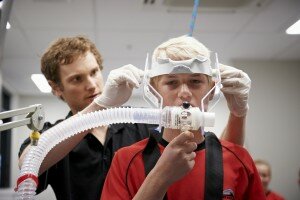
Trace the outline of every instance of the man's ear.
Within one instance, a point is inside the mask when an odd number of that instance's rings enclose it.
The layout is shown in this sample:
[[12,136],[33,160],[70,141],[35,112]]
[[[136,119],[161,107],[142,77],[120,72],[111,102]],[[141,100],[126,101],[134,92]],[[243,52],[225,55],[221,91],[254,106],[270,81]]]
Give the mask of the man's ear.
[[48,81],[48,82],[52,89],[52,93],[56,96],[60,98],[61,98],[62,94],[62,90],[60,86],[56,83],[55,83],[52,81]]

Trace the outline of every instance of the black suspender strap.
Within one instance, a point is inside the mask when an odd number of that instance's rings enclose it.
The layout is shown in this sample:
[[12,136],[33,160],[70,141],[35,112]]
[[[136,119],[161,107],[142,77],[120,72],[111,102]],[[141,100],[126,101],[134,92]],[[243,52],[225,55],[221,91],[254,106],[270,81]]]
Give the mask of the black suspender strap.
[[[152,134],[151,132],[149,138],[147,145],[143,151],[143,159],[145,171],[145,172],[146,177],[152,169],[153,169],[161,155],[158,145],[157,140]],[[165,200],[167,200],[167,194],[165,194],[164,199]]]
[[160,157],[161,154],[158,146],[157,141],[152,134],[150,134],[147,145],[143,151],[143,158],[145,171],[146,177],[152,169],[153,169],[157,162]]
[[213,133],[207,132],[205,135],[205,145],[206,149],[205,160],[206,163],[205,168],[205,200],[221,200],[223,196],[223,164],[222,147],[220,142],[217,137]]

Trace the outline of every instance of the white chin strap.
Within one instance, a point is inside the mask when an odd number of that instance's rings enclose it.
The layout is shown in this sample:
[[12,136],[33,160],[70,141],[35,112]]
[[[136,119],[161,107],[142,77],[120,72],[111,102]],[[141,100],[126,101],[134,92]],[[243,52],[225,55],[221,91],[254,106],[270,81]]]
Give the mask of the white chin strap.
[[205,75],[212,76],[213,74],[212,69],[210,65],[210,61],[207,57],[198,56],[197,57],[187,60],[174,61],[169,58],[157,58],[157,61],[155,60],[152,61],[152,65],[150,70],[149,72],[149,76],[150,78],[161,75],[170,74],[178,74],[185,73],[189,74],[196,73],[207,74]]

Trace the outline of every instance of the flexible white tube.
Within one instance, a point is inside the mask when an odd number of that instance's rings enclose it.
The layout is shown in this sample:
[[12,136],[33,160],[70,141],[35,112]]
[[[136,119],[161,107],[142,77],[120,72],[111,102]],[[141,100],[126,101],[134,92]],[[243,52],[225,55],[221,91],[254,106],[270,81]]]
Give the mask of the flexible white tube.
[[160,124],[160,118],[162,110],[158,109],[140,108],[113,108],[111,109],[103,110],[81,115],[77,117],[72,117],[64,121],[49,129],[42,134],[37,146],[33,146],[26,155],[22,166],[18,181],[24,177],[24,180],[21,180],[17,187],[18,193],[17,199],[33,199],[37,185],[33,178],[38,176],[39,169],[43,160],[50,150],[56,145],[66,139],[76,134],[96,127],[108,125],[118,123],[135,123],[156,124]]
[[24,200],[33,199],[37,185],[39,169],[43,160],[51,149],[59,143],[68,138],[82,132],[96,127],[119,123],[134,123],[157,124],[166,128],[180,129],[181,126],[188,125],[191,130],[198,130],[202,126],[213,126],[214,122],[214,113],[202,113],[199,108],[193,108],[185,109],[178,107],[168,107],[168,106],[163,109],[139,108],[114,108],[98,111],[69,118],[49,129],[42,134],[38,142],[38,146],[32,146],[24,159],[16,188],[18,192],[17,198]]

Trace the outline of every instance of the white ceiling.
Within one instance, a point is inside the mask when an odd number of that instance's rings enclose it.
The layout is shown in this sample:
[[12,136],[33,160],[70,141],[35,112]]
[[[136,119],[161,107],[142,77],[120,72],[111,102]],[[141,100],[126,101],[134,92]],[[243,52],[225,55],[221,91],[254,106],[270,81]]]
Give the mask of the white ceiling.
[[[192,7],[182,7],[166,6],[163,0],[155,0],[153,4],[149,3],[154,0],[19,0],[15,0],[12,7],[10,19],[11,29],[6,32],[3,61],[1,65],[4,80],[20,94],[25,95],[41,95],[39,91],[30,79],[31,73],[40,73],[39,62],[41,55],[50,42],[59,37],[64,36],[85,35],[94,41],[104,57],[104,76],[112,69],[130,63],[143,68],[145,57],[147,52],[151,53],[155,46],[171,37],[183,35],[188,33]],[[251,0],[246,6],[235,8],[209,8],[201,6],[201,1],[193,35],[212,50],[218,52],[220,61],[227,63],[234,59],[257,60],[300,60],[300,35],[286,35],[285,30],[300,17],[300,0]],[[181,2],[188,2],[187,0]]]

